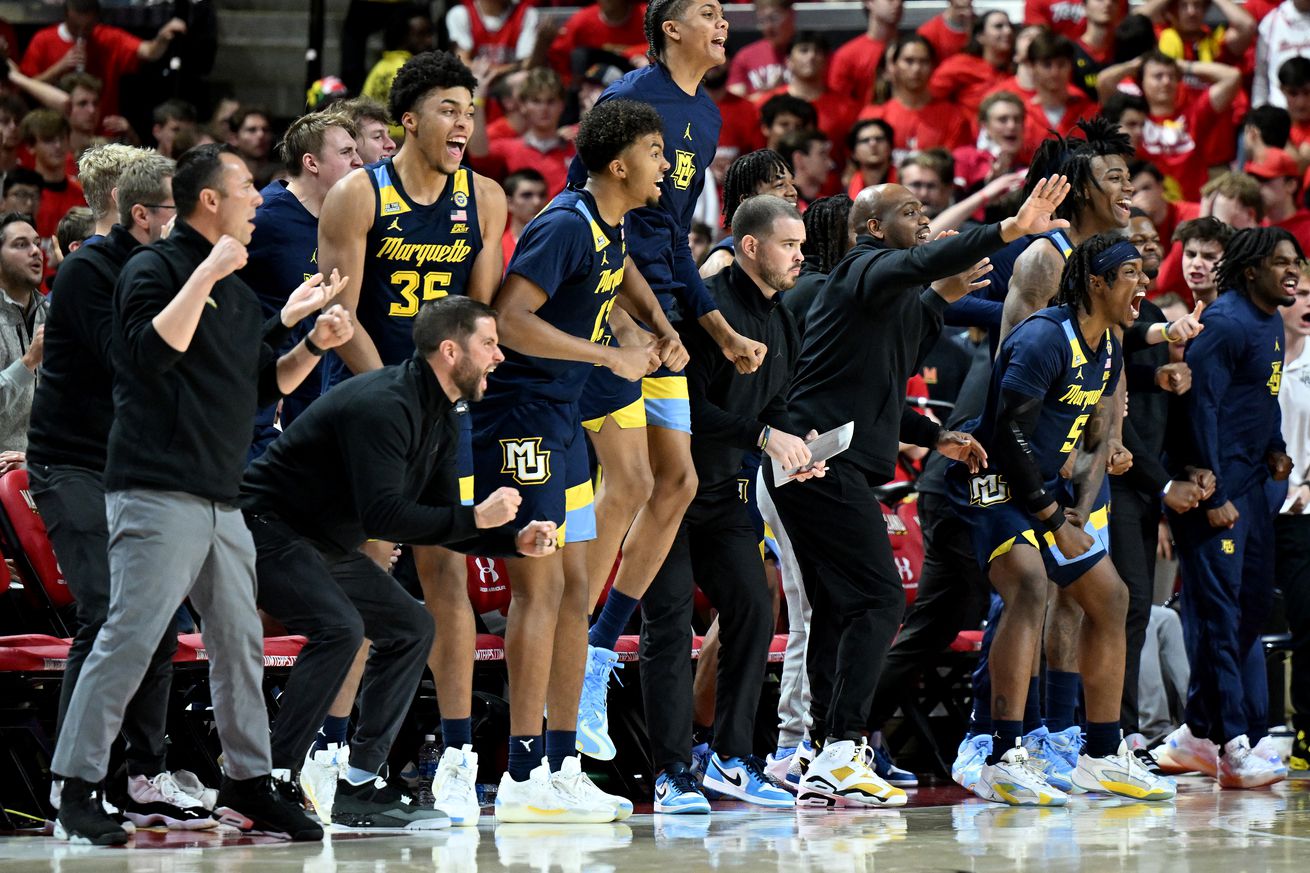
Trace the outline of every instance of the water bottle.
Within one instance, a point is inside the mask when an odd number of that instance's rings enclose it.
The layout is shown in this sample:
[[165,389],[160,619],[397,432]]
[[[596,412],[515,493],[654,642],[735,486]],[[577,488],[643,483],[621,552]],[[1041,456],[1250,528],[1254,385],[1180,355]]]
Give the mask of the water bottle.
[[419,777],[416,789],[420,805],[430,805],[433,801],[432,787],[439,761],[439,751],[434,734],[426,734],[418,755],[418,765]]

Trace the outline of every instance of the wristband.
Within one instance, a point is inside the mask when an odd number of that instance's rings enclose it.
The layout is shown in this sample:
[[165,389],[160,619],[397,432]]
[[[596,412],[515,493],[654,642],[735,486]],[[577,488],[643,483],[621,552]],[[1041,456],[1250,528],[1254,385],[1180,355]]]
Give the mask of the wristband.
[[758,442],[758,448],[762,450],[766,448],[771,434],[771,426],[765,425]]
[[1060,507],[1057,503],[1057,509],[1052,515],[1043,520],[1038,519],[1038,524],[1044,526],[1046,532],[1053,534],[1065,524],[1067,520],[1064,515],[1063,507]]
[[1162,332],[1164,338],[1167,343],[1176,343],[1181,341],[1179,340],[1174,340],[1170,334],[1170,331],[1175,321],[1169,321],[1164,324]]
[[1162,498],[1166,498],[1173,484],[1175,484],[1175,480],[1169,480],[1162,490],[1161,495]]
[[313,357],[321,357],[325,354],[325,350],[314,344],[311,338],[307,335],[303,341],[306,349]]

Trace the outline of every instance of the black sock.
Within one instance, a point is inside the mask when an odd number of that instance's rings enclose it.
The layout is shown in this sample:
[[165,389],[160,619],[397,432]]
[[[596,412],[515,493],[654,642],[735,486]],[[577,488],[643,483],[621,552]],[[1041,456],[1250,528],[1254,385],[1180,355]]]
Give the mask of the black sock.
[[515,735],[509,737],[507,770],[512,778],[519,783],[528,779],[532,770],[540,765],[545,753],[541,736],[523,736]]
[[991,765],[996,764],[1006,752],[1015,747],[1023,732],[1023,722],[1019,720],[1007,720],[993,719],[992,746],[992,752],[987,756],[986,764]]
[[1040,684],[1039,677],[1031,677],[1026,698],[1023,720],[1023,729],[1025,734],[1030,733],[1042,726]]
[[1086,744],[1084,753],[1090,757],[1103,757],[1117,753],[1122,737],[1119,722],[1097,723],[1088,721],[1086,733]]

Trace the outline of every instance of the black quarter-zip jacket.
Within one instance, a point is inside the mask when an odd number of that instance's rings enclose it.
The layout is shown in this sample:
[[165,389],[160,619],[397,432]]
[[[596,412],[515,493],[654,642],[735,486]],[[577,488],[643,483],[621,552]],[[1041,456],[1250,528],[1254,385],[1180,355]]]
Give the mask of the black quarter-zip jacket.
[[932,282],[960,273],[1004,245],[999,223],[974,227],[952,237],[905,249],[894,249],[870,235],[862,235],[836,266],[809,311],[801,355],[789,400],[790,415],[801,429],[823,432],[853,420],[853,444],[840,458],[858,467],[874,485],[892,479],[900,440],[933,448],[942,428],[905,405],[906,383],[940,332],[946,301],[929,288]]
[[787,410],[786,394],[800,349],[800,338],[792,315],[780,302],[781,294],[767,299],[753,280],[735,263],[706,282],[707,290],[732,328],[744,336],[767,344],[768,354],[754,374],[740,375],[697,321],[685,320],[678,325],[691,359],[686,370],[693,435],[691,443],[693,462],[703,490],[737,477],[745,452],[754,449],[765,425],[796,434]]

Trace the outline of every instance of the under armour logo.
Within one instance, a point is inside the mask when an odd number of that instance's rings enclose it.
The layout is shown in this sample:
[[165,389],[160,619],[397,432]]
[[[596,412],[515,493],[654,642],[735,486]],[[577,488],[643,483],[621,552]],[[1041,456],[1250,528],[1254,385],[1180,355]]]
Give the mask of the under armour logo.
[[529,754],[532,750],[534,739],[520,739],[519,742]]
[[489,583],[493,584],[499,581],[499,576],[495,568],[494,562],[490,559],[478,558],[474,558],[474,563],[479,575],[479,582],[484,585]]

